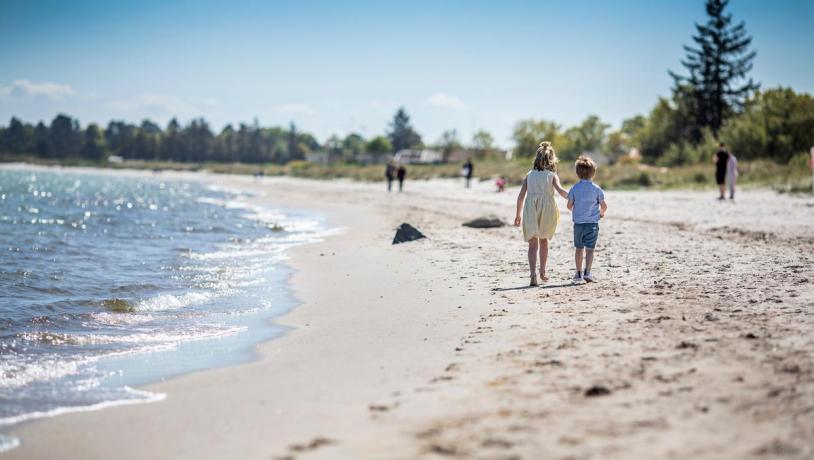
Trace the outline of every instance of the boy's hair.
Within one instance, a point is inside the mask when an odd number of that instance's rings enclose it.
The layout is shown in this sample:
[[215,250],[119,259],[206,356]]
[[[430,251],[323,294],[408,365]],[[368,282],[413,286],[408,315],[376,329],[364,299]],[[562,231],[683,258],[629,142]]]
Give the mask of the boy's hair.
[[558,160],[556,153],[550,142],[544,141],[539,144],[537,149],[532,169],[541,171],[546,170],[556,172]]
[[596,170],[596,163],[587,155],[583,154],[578,157],[575,163],[575,167],[577,176],[581,179],[591,179],[595,176]]

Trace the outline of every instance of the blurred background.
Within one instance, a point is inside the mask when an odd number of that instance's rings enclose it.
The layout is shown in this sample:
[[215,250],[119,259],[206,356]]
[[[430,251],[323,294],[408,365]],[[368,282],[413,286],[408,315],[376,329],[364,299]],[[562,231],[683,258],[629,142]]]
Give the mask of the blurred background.
[[[551,140],[563,160],[589,152],[602,166],[597,181],[610,188],[712,187],[711,158],[721,141],[740,159],[741,182],[797,192],[810,190],[809,152],[814,144],[814,61],[811,57],[813,3],[805,1],[605,1],[409,2],[158,2],[40,2],[4,0],[0,2],[0,154],[1,160],[161,169],[206,169],[218,172],[281,174],[324,178],[344,176],[367,180],[384,180],[381,164],[392,159],[411,164],[409,178],[457,176],[464,160],[476,161],[475,175],[483,180],[505,175],[511,183],[523,178],[539,141]],[[574,179],[568,166],[562,170],[566,182]]]

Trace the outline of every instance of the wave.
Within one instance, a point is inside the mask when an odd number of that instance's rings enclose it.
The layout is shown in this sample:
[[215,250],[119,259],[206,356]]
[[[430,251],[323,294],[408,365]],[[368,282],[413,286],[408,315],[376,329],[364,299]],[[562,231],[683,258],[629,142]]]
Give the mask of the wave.
[[166,394],[162,393],[156,393],[135,389],[128,386],[121,387],[123,392],[133,396],[133,399],[126,399],[110,400],[92,404],[79,406],[70,406],[60,407],[44,411],[35,411],[8,417],[0,418],[0,426],[14,425],[23,421],[39,418],[50,417],[69,413],[93,411],[111,407],[126,405],[156,402],[166,399]]

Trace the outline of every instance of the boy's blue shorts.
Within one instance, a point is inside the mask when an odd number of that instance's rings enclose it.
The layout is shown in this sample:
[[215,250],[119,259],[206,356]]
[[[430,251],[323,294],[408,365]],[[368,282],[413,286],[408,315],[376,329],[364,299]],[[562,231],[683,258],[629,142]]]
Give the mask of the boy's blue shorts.
[[574,223],[574,244],[575,248],[580,249],[584,248],[593,249],[595,248],[599,232],[599,223]]

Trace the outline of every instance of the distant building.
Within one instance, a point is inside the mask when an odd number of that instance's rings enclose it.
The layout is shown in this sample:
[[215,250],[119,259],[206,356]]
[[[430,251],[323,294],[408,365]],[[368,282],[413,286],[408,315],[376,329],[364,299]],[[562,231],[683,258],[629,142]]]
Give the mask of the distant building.
[[305,154],[305,160],[312,163],[323,164],[329,164],[329,156],[328,152],[324,151],[310,151]]
[[604,153],[598,152],[584,152],[598,165],[606,165],[610,163],[610,157]]
[[415,163],[441,163],[443,160],[443,155],[441,151],[426,149],[403,149],[394,154],[394,160],[400,163],[408,164]]

